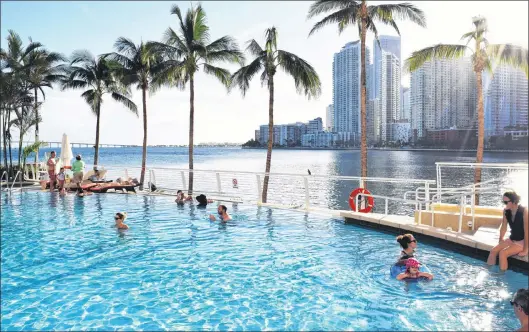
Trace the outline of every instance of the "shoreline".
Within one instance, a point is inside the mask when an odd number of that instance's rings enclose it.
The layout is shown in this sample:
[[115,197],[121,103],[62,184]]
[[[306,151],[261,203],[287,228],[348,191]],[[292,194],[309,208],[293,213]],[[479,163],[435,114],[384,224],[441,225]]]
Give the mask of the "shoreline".
[[[427,151],[450,152],[477,152],[477,149],[464,149],[424,148],[407,148],[403,149],[399,148],[368,148],[368,150],[387,151]],[[343,150],[347,151],[354,150],[360,151],[360,148],[355,147],[341,148],[331,148],[321,147],[323,148],[315,147],[274,147],[273,150],[283,149],[284,150],[337,150],[341,151]],[[528,149],[522,150],[488,149],[484,149],[484,152],[515,152],[528,153],[529,151]],[[243,149],[262,149],[266,150],[266,147],[240,147]]]

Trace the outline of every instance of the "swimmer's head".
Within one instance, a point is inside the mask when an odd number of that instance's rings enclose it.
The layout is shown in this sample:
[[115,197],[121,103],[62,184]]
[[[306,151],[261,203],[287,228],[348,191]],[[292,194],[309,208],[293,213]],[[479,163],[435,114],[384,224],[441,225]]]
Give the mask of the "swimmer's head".
[[82,157],[81,156],[79,153],[76,157],[76,160],[80,161]]
[[513,307],[514,307],[515,313],[518,318],[522,318],[524,315],[525,317],[529,316],[529,290],[527,289],[519,289],[513,296],[512,300],[510,302]]
[[116,223],[116,224],[124,222],[127,216],[127,213],[125,212],[119,212],[117,213],[116,214],[114,218]]
[[218,210],[218,214],[222,216],[223,215],[227,212],[227,207],[224,205],[219,205],[217,209]]
[[420,266],[420,262],[413,258],[409,258],[406,262],[406,268],[408,272],[416,273],[418,270]]
[[401,246],[404,249],[408,249],[408,247],[415,249],[417,245],[417,241],[416,240],[412,234],[405,234],[397,237],[397,241]]

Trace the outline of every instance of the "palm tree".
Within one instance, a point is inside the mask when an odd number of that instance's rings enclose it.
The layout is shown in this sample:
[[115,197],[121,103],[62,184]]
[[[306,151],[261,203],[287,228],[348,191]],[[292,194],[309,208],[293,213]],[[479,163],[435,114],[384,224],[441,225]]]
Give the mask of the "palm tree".
[[[64,79],[64,66],[62,62],[68,61],[62,54],[54,52],[50,52],[43,48],[39,48],[31,51],[28,55],[24,64],[26,77],[29,89],[33,91],[33,99],[34,103],[33,108],[34,121],[32,121],[35,127],[35,142],[39,142],[39,105],[42,105],[38,101],[38,92],[40,91],[44,100],[45,98],[44,87],[53,88],[51,84],[59,82]],[[35,154],[35,160],[37,163],[38,157],[38,152],[40,145],[36,145],[37,151]]]
[[62,89],[86,89],[81,95],[96,116],[96,133],[95,146],[94,165],[97,165],[99,160],[99,143],[101,108],[104,94],[110,94],[113,99],[122,104],[133,113],[138,115],[137,108],[134,102],[129,99],[130,95],[130,91],[119,80],[117,76],[122,67],[118,62],[101,57],[95,58],[89,51],[83,50],[73,52],[67,77],[62,83]]
[[[498,64],[506,64],[524,70],[526,75],[528,75],[528,50],[520,47],[508,44],[490,44],[485,37],[487,30],[487,23],[485,18],[481,17],[473,17],[474,30],[464,34],[461,38],[467,41],[465,45],[455,44],[439,44],[416,51],[405,61],[405,69],[409,72],[413,72],[422,66],[425,62],[437,59],[454,59],[463,57],[468,49],[472,52],[472,57],[473,69],[476,75],[477,97],[477,107],[478,141],[476,159],[476,163],[482,163],[483,159],[484,139],[484,114],[482,76],[484,69],[492,73],[493,65]],[[481,183],[481,167],[475,167],[474,183]],[[474,50],[472,51],[467,45],[474,40]],[[476,195],[476,204],[480,203],[477,195]]]
[[149,52],[146,45],[142,41],[139,45],[135,45],[131,40],[124,37],[119,37],[113,47],[118,51],[103,56],[121,64],[123,68],[120,75],[123,83],[127,85],[136,85],[142,92],[143,120],[143,133],[142,166],[140,180],[140,189],[143,189],[145,174],[147,151],[147,92],[149,89],[152,77],[152,68],[160,61],[157,56]]
[[152,84],[156,86],[165,85],[174,86],[184,89],[189,82],[190,96],[189,135],[189,180],[188,193],[193,194],[193,165],[194,109],[195,75],[201,66],[205,73],[216,77],[224,86],[229,87],[230,83],[230,72],[226,69],[214,66],[215,62],[244,63],[244,57],[233,37],[227,36],[222,37],[210,43],[209,28],[206,21],[206,14],[200,4],[188,9],[184,19],[179,8],[176,4],[171,9],[171,14],[178,16],[179,26],[178,33],[169,27],[166,31],[162,43],[156,42],[149,42],[148,46],[151,52],[163,56],[163,61],[155,70],[155,77]]
[[298,93],[304,93],[308,98],[320,96],[321,90],[321,85],[319,77],[313,67],[303,59],[293,54],[286,51],[277,49],[277,39],[278,35],[275,26],[266,30],[265,35],[265,45],[264,49],[253,39],[248,42],[247,51],[256,58],[248,65],[241,68],[232,75],[232,84],[238,86],[244,96],[249,87],[250,80],[262,69],[261,78],[262,85],[266,84],[269,91],[269,122],[268,127],[269,133],[264,183],[263,182],[262,202],[266,203],[273,144],[273,121],[274,87],[274,77],[277,71],[278,67],[293,78]]
[[348,25],[356,25],[359,31],[361,46],[361,108],[360,112],[361,118],[361,177],[367,177],[367,131],[366,108],[366,65],[365,44],[367,31],[373,32],[377,41],[378,39],[378,33],[375,24],[377,21],[393,27],[400,36],[400,32],[394,19],[409,20],[423,27],[426,26],[424,13],[413,5],[408,3],[379,5],[367,5],[366,0],[357,1],[351,0],[318,0],[313,3],[309,10],[308,19],[324,13],[333,12],[315,24],[309,34],[309,36],[327,25],[336,23],[338,26],[339,34],[343,32]]

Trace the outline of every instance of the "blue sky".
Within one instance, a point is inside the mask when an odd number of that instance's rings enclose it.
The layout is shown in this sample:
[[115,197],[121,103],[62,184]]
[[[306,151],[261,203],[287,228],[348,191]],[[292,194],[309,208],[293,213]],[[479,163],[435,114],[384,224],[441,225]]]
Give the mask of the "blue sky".
[[[87,49],[95,55],[112,51],[113,44],[118,37],[125,36],[136,42],[161,39],[163,32],[170,26],[176,29],[176,17],[169,14],[172,4],[178,4],[184,12],[191,3],[187,1],[131,1],[127,2],[91,1],[54,2],[50,1],[1,1],[1,44],[4,48],[7,29],[15,30],[26,43],[29,37],[44,44],[49,49],[69,56],[76,49]],[[305,20],[311,1],[206,1],[201,3],[206,10],[212,40],[228,34],[235,37],[242,48],[250,38],[262,43],[265,28],[275,25],[279,32],[279,48],[295,53],[310,62],[316,69],[322,81],[322,96],[316,100],[308,100],[303,96],[297,95],[292,80],[283,74],[276,76],[275,123],[280,124],[308,120],[318,116],[325,117],[325,107],[332,102],[332,56],[347,42],[359,39],[355,28],[349,28],[340,36],[336,27],[328,27],[307,39],[308,32],[316,20]],[[426,13],[428,27],[424,29],[405,22],[399,24],[402,37],[402,55],[405,59],[412,51],[437,43],[457,43],[462,34],[472,29],[471,18],[476,15],[484,15],[489,21],[489,40],[493,43],[513,43],[527,47],[528,33],[528,1],[451,2],[441,1],[411,1]],[[244,100],[236,89],[229,94],[216,80],[199,73],[196,79],[196,93],[195,142],[243,142],[252,137],[257,126],[268,122],[268,92],[255,80]],[[47,92],[42,110],[41,139],[59,142],[63,133],[67,133],[72,141],[93,142],[95,135],[95,118],[80,96],[82,91],[60,91],[56,88]],[[162,89],[148,99],[149,127],[149,144],[186,144],[188,135],[189,92],[172,89]],[[111,100],[105,100],[102,108],[101,143],[142,144],[142,121]],[[134,90],[132,99],[141,106],[141,94]],[[396,34],[384,26],[378,28],[380,34]],[[403,76],[403,85],[409,85],[407,76]],[[368,36],[368,46],[372,46],[372,38]],[[228,66],[228,70],[236,70],[235,66]],[[385,2],[372,1],[373,5]]]

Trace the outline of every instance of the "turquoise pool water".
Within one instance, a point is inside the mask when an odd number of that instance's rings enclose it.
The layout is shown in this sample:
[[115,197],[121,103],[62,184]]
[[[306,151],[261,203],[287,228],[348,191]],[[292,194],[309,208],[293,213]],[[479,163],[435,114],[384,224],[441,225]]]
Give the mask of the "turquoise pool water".
[[[222,225],[208,221],[206,212],[214,212],[215,204],[205,211],[176,205],[171,197],[154,197],[110,194],[94,195],[83,198],[38,192],[24,192],[2,197],[1,250],[1,330],[62,330],[73,329],[128,330],[132,329],[155,330],[407,330],[512,330],[519,327],[508,300],[516,288],[527,287],[528,276],[508,270],[504,276],[489,272],[483,262],[428,245],[419,242],[419,259],[428,265],[436,277],[434,281],[409,284],[390,279],[389,268],[400,252],[394,236],[349,225],[327,217],[249,206],[227,206],[235,221]],[[116,211],[127,211],[129,230],[120,232],[113,228],[113,217]]]

